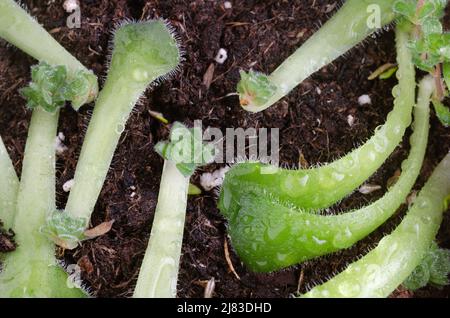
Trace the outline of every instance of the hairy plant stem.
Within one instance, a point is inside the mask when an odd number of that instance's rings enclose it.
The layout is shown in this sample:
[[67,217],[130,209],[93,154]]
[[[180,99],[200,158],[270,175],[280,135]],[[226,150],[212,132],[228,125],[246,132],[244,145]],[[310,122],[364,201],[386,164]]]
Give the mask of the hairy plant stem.
[[46,218],[56,209],[55,204],[55,141],[59,112],[49,113],[41,109],[35,109],[33,113],[29,129],[23,164],[21,181],[17,198],[17,209],[13,227],[16,234],[15,238],[18,243],[17,249],[5,256],[4,268],[0,275],[0,296],[5,297],[79,297],[83,295],[80,290],[67,288],[67,275],[62,269],[58,267],[55,255],[55,245],[39,232],[41,228],[46,222]]
[[134,298],[172,298],[176,297],[177,289],[177,280],[183,236],[187,201],[187,195],[189,184],[189,177],[183,176],[176,166],[175,162],[165,161],[160,186],[160,190],[149,242],[141,268],[134,294]]
[[0,136],[0,206],[0,220],[3,224],[6,229],[11,228],[14,220],[17,195],[19,185],[19,181],[17,176],[13,165],[9,156],[6,148]]

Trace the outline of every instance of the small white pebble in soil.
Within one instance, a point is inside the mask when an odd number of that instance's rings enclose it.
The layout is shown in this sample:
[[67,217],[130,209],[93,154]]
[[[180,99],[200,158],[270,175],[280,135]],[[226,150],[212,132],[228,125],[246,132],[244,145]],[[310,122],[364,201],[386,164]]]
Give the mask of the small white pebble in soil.
[[60,155],[64,153],[68,148],[68,147],[64,145],[65,136],[64,135],[61,131],[56,137],[55,140],[55,150],[57,155]]
[[364,184],[366,185],[361,186],[358,191],[363,194],[368,194],[378,190],[382,188],[381,187],[380,185],[368,184]]
[[321,95],[322,92],[320,88],[318,87],[316,87],[316,93],[319,95]]
[[132,192],[130,195],[131,198],[134,198],[136,196],[136,192]]
[[66,0],[63,4],[63,8],[64,8],[66,12],[71,13],[75,10],[79,8],[79,5],[78,0]]
[[200,178],[200,184],[205,191],[209,191],[216,187],[220,186],[223,182],[223,181],[225,174],[229,169],[229,167],[228,166],[219,169],[211,173],[203,173]]
[[348,115],[347,118],[347,122],[350,127],[352,127],[354,123],[355,119],[354,116],[350,115]]
[[64,183],[62,187],[64,192],[70,192],[70,191],[74,184],[74,179],[71,179]]
[[220,48],[215,58],[215,61],[220,64],[222,64],[226,61],[228,57],[227,52],[224,48]]
[[369,95],[365,94],[363,95],[361,95],[358,99],[359,106],[360,105],[371,104],[371,99]]
[[136,188],[133,184],[133,186],[130,186],[130,188],[132,191],[136,190]]
[[227,9],[231,9],[232,7],[232,3],[229,1],[225,1],[224,4],[224,8]]

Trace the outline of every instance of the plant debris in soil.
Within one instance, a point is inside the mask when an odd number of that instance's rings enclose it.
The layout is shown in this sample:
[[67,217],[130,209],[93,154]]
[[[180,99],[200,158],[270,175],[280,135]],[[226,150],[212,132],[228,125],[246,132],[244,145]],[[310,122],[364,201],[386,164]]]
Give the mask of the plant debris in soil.
[[[61,258],[68,264],[77,263],[82,271],[82,278],[96,297],[129,297],[132,293],[147,243],[154,213],[163,161],[152,149],[156,142],[167,137],[168,128],[150,114],[150,110],[159,112],[171,122],[177,120],[192,125],[194,120],[201,119],[204,127],[217,127],[224,131],[228,127],[280,128],[280,160],[284,166],[293,167],[328,162],[343,155],[369,138],[377,126],[383,124],[394,100],[391,91],[396,79],[368,81],[367,77],[382,64],[395,62],[394,38],[392,30],[370,38],[340,59],[316,73],[274,106],[262,113],[250,114],[241,109],[237,97],[229,94],[235,91],[240,69],[252,69],[270,73],[324,23],[341,6],[339,1],[326,0],[232,1],[232,8],[225,8],[224,1],[86,0],[81,2],[81,28],[69,29],[65,24],[69,14],[64,11],[61,1],[25,0],[31,13],[53,36],[85,65],[101,76],[105,76],[110,35],[116,23],[126,18],[166,18],[176,28],[186,52],[183,70],[173,81],[163,83],[145,96],[134,112],[122,137],[92,220],[92,227],[110,219],[115,221],[111,231],[102,237],[84,243],[74,251],[60,251]],[[217,208],[217,193],[205,192],[189,199],[178,289],[178,297],[203,297],[208,281],[215,281],[215,289],[207,292],[215,297],[285,297],[302,292],[340,271],[349,263],[375,246],[380,239],[396,227],[405,211],[404,207],[387,223],[350,249],[271,274],[253,274],[243,266],[229,244],[226,252],[226,224]],[[30,114],[17,90],[29,81],[29,67],[36,62],[16,49],[0,45],[0,133],[12,156],[16,169],[20,171]],[[62,185],[73,177],[85,130],[90,118],[91,108],[85,106],[79,114],[67,107],[62,111],[59,129],[66,137],[65,144],[69,149],[58,157],[58,206],[64,207],[68,195],[62,191]],[[368,183],[382,186],[380,190],[365,194],[357,192],[336,206],[334,210],[346,210],[364,205],[380,197],[408,152],[408,138],[401,144]],[[422,172],[415,189],[420,189],[434,167],[450,149],[450,135],[433,116],[428,149]],[[413,293],[399,289],[391,297],[449,297],[450,289],[427,287]],[[450,218],[447,212],[437,239],[440,246],[450,248]],[[226,49],[228,57],[222,65],[215,58],[221,48]],[[365,94],[370,96],[372,104],[359,105],[358,97]],[[219,165],[210,165],[194,177],[193,182],[198,184],[200,173],[217,169]],[[449,17],[447,13],[445,26],[449,28]],[[0,241],[9,236],[0,233]]]

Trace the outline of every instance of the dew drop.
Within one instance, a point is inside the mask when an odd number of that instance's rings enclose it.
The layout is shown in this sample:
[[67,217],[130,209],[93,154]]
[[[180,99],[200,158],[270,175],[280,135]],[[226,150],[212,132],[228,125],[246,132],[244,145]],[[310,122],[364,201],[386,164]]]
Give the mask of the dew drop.
[[267,266],[268,262],[264,260],[258,260],[260,261],[256,261],[256,263],[258,266],[259,267],[263,267]]
[[338,181],[342,181],[345,177],[345,175],[340,173],[334,172],[333,171],[332,175],[334,179]]
[[139,68],[135,69],[132,72],[133,79],[139,82],[147,81],[149,79],[149,75],[147,71],[142,69],[137,69]]
[[312,236],[313,241],[314,240],[316,244],[321,245],[325,244],[327,241],[328,240],[322,240],[316,237],[317,236]]
[[369,281],[376,281],[378,275],[380,271],[380,266],[376,264],[369,264],[366,268],[366,274]]
[[281,93],[286,94],[289,92],[289,88],[288,87],[284,82],[283,84],[279,85],[279,90],[280,88]]
[[288,254],[283,253],[279,253],[279,251],[276,256],[277,260],[280,262],[285,262],[285,261],[287,258]]
[[329,297],[330,293],[328,290],[324,290],[321,292],[322,296],[327,297]]
[[371,161],[375,161],[377,157],[375,152],[371,151],[368,153],[368,157]]
[[392,92],[393,97],[395,98],[399,97],[400,91],[400,89],[398,85],[397,85],[393,87]]
[[355,297],[359,295],[361,289],[359,284],[357,283],[353,283],[349,281],[347,281],[341,283],[338,288],[339,292],[345,297]]
[[299,184],[302,186],[306,186],[307,183],[309,179],[309,175],[307,174],[305,175],[299,179]]

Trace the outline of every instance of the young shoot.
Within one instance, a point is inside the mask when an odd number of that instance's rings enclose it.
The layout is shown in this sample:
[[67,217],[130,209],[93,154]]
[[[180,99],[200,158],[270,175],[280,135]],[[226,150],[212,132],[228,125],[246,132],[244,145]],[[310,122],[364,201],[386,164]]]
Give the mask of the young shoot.
[[39,61],[46,62],[52,66],[59,65],[64,65],[70,78],[74,80],[78,80],[77,95],[76,99],[72,100],[72,106],[76,111],[84,104],[93,101],[97,95],[98,89],[97,78],[92,72],[85,67],[73,56],[68,52],[33,18],[17,3],[13,0],[0,0],[0,37],[11,43]]
[[[16,250],[6,255],[0,275],[0,297],[81,297],[85,294],[80,289],[68,285],[68,275],[58,265],[55,255],[55,245],[41,233],[41,229],[46,223],[47,217],[55,212],[55,148],[54,141],[56,136],[60,102],[59,98],[73,80],[68,81],[63,71],[65,67],[50,67],[44,63],[32,69],[32,82],[28,88],[22,90],[22,94],[28,99],[28,107],[33,109],[25,151],[20,184],[17,199],[17,206],[13,224],[13,228],[18,246]],[[43,107],[39,106],[39,102],[51,103],[53,100],[54,104],[47,104]]]
[[169,142],[159,142],[154,149],[165,159],[157,205],[149,242],[140,271],[134,294],[135,298],[176,298],[177,286],[177,281],[183,236],[186,208],[190,177],[198,166],[211,162],[214,158],[214,148],[210,145],[202,145],[202,133],[196,129],[188,129],[180,123],[175,122],[172,127]]
[[406,288],[413,291],[426,286],[430,284],[434,286],[441,287],[445,286],[449,284],[448,275],[450,271],[450,250],[439,248],[436,242],[433,242],[430,248],[420,263],[402,284]]
[[431,0],[427,1],[407,0],[398,0],[394,6],[394,10],[405,20],[407,20],[414,25],[414,35],[409,44],[412,51],[415,64],[420,69],[431,74],[435,80],[436,90],[433,99],[434,108],[437,116],[441,123],[446,127],[450,125],[450,110],[442,103],[445,97],[449,95],[450,83],[450,33],[444,32],[442,24],[440,21],[444,15],[448,0]]
[[45,231],[56,243],[65,248],[72,249],[76,247],[80,241],[88,238],[84,233],[84,229],[88,226],[91,214],[94,208],[108,171],[120,137],[125,128],[127,120],[137,101],[149,85],[154,85],[162,79],[169,77],[177,70],[181,58],[177,42],[170,29],[163,20],[150,20],[148,21],[121,25],[115,32],[113,43],[113,50],[108,75],[104,86],[98,97],[94,110],[83,144],[74,179],[74,184],[71,190],[66,208],[64,213],[57,211],[49,221]]
[[364,144],[340,159],[328,164],[316,168],[293,170],[284,169],[260,163],[251,162],[234,165],[226,175],[220,196],[221,211],[226,214],[231,201],[237,200],[242,193],[242,189],[264,188],[265,192],[283,203],[293,204],[300,208],[309,209],[319,209],[328,207],[345,197],[367,180],[384,162],[402,140],[406,128],[410,125],[412,109],[415,103],[415,73],[410,51],[407,47],[409,38],[404,26],[400,26],[397,32],[397,48],[399,68],[397,74],[400,83],[393,88],[394,102],[394,108],[387,117],[385,124],[377,128],[373,136]]
[[367,206],[360,209],[337,215],[322,215],[305,212],[292,205],[287,205],[279,202],[261,188],[254,188],[250,190],[242,190],[238,201],[233,204],[233,209],[225,210],[229,223],[228,229],[233,245],[243,262],[252,270],[258,272],[269,272],[284,268],[312,258],[331,253],[351,246],[372,232],[394,214],[409,194],[420,172],[426,148],[429,126],[429,109],[430,97],[433,87],[433,80],[429,78],[422,84],[417,106],[414,111],[414,131],[411,137],[411,148],[410,155],[402,164],[402,173],[397,181],[382,198]]
[[279,66],[272,74],[268,75],[252,71],[248,72],[241,71],[241,79],[237,86],[237,91],[240,97],[240,103],[243,108],[252,112],[259,112],[269,107],[283,97],[313,73],[342,55],[362,41],[371,34],[392,21],[395,15],[392,9],[395,0],[347,0],[339,11],[298,49]]
[[426,256],[438,231],[443,218],[443,213],[447,208],[445,202],[450,192],[450,152],[437,167],[415,200],[413,205],[399,226],[389,235],[385,236],[373,250],[357,261],[349,265],[344,271],[325,283],[314,288],[303,296],[305,297],[328,297],[387,297],[401,284],[409,277]]
[[2,139],[0,138],[0,206],[0,223],[1,221],[6,229],[10,229],[12,226],[14,218],[17,194],[19,186],[19,181],[12,163]]

